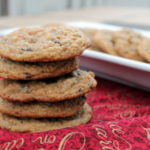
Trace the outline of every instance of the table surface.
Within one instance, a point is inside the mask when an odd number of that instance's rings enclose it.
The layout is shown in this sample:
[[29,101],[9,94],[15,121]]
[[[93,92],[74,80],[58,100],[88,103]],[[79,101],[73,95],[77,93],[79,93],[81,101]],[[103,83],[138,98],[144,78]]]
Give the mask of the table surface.
[[114,24],[123,24],[132,26],[139,27],[146,29],[150,29],[150,18],[149,20],[150,9],[146,8],[138,8],[120,7],[93,7],[89,8],[84,8],[76,10],[69,10],[49,12],[44,14],[33,15],[27,16],[7,17],[0,17],[0,29],[8,28],[18,26],[22,26],[39,24],[58,23],[66,22],[71,21],[92,21],[109,23]]

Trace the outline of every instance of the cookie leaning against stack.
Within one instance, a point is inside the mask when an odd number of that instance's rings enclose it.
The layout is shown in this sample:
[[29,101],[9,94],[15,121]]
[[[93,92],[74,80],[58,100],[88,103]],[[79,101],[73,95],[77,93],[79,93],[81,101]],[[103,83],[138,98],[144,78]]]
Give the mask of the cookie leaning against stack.
[[56,129],[75,126],[77,125],[84,124],[90,120],[91,116],[91,108],[85,101],[85,95],[96,86],[96,82],[94,78],[94,74],[91,72],[86,72],[78,69],[79,65],[77,56],[81,54],[85,49],[89,47],[89,42],[82,32],[77,29],[63,25],[50,25],[46,26],[33,28],[21,28],[3,37],[0,41],[0,77],[6,78],[0,81],[0,127],[11,131],[22,132],[39,132]]

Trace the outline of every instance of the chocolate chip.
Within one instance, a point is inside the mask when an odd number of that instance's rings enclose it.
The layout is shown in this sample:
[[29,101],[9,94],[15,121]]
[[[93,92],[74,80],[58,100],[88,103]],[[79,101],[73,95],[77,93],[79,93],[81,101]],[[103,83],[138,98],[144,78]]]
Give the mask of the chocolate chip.
[[78,92],[82,92],[84,90],[81,88],[79,88]]
[[28,73],[25,73],[25,78],[29,79],[32,78],[32,75]]
[[76,73],[77,76],[80,76],[81,74],[81,72],[77,70]]
[[53,40],[53,42],[60,45],[61,47],[62,45],[59,40]]
[[20,50],[27,51],[33,51],[31,47],[25,49],[23,48]]

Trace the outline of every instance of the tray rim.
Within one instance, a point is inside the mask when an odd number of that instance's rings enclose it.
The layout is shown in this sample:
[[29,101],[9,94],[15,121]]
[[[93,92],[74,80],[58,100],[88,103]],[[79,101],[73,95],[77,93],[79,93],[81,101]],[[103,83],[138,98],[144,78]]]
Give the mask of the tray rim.
[[[99,52],[89,49],[87,49],[82,55],[86,57],[98,59],[106,61],[117,64],[121,65],[135,69],[141,70],[146,72],[150,73],[150,64],[138,61],[132,60],[118,56],[115,56],[101,52]],[[75,21],[77,22],[70,22],[66,24],[68,25],[81,28],[85,28],[100,29],[106,29],[115,30],[113,31],[119,30],[125,28],[125,27],[118,26],[105,24],[101,23],[91,22],[79,21]],[[150,38],[150,31],[142,30],[135,28],[126,28],[131,29],[142,34],[143,35]]]

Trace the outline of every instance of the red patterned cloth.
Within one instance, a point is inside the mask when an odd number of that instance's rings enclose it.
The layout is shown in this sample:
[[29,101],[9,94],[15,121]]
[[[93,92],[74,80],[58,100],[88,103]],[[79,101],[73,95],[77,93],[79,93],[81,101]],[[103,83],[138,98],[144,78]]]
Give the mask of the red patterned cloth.
[[16,149],[25,150],[87,150],[150,150],[150,93],[139,90],[102,79],[97,78],[99,84],[98,84],[97,88],[90,93],[87,99],[88,103],[92,106],[93,110],[93,118],[88,124],[82,125],[75,127],[57,130],[40,133],[15,133],[0,129],[0,150],[18,150]]

